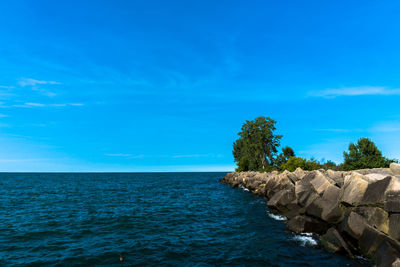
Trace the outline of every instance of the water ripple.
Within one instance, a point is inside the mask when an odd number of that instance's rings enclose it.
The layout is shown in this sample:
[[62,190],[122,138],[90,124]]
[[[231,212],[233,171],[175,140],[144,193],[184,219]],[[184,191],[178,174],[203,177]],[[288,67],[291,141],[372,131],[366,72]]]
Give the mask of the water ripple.
[[[302,238],[312,238],[306,236],[294,237],[286,229],[282,221],[275,221],[282,218],[268,213],[264,200],[254,195],[239,190],[235,190],[217,181],[225,174],[219,173],[206,173],[86,174],[13,174],[1,173],[0,178],[0,266],[108,266],[112,265],[123,266],[141,265],[198,266],[232,265],[241,266],[322,265],[326,266],[349,265],[362,265],[362,261],[352,261],[346,258],[329,254],[321,250],[315,243],[305,242],[303,247]],[[123,262],[118,261],[121,253],[124,258]]]

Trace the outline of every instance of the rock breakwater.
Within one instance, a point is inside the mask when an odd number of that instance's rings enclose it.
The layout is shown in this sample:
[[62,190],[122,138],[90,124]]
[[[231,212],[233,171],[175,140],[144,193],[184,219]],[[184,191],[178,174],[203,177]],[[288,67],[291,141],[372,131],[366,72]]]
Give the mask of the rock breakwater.
[[234,187],[243,187],[256,194],[265,197],[270,208],[288,217],[286,223],[290,230],[297,233],[310,232],[320,234],[320,244],[331,252],[345,253],[351,257],[361,254],[375,259],[378,266],[400,266],[400,164],[392,163],[390,168],[366,169],[346,172],[342,171],[323,170],[305,171],[299,168],[293,172],[286,171],[282,173],[274,172],[267,173],[251,172],[235,172],[227,174],[221,181]]

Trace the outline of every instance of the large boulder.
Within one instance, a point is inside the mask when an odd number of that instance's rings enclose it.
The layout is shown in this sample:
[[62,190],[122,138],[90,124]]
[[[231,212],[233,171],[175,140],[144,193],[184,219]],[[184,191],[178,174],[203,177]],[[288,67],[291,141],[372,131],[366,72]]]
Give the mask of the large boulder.
[[[387,176],[387,177],[380,179],[376,180],[372,180],[372,182],[368,184],[367,188],[365,192],[361,201],[360,202],[364,205],[372,205],[384,207],[385,193],[393,178],[391,176]],[[368,175],[372,175],[374,174],[370,174]],[[375,175],[379,175],[381,174],[377,174]],[[367,174],[366,177],[368,176]]]
[[295,198],[294,187],[293,187],[289,189],[284,189],[274,194],[271,199],[267,202],[267,205],[271,208],[284,212],[285,212],[291,209],[296,204],[292,202],[296,199]]
[[327,250],[331,252],[334,252],[345,251],[352,259],[353,255],[350,249],[345,241],[338,231],[333,227],[332,227],[328,229],[328,230],[322,237],[321,235],[320,241],[323,247]]
[[295,185],[295,193],[298,204],[303,207],[306,207],[312,203],[315,199],[319,197],[319,196],[314,189],[310,182],[315,176],[315,172],[308,172],[302,180],[296,182]]
[[[296,181],[302,180],[307,173],[307,172],[301,169],[302,168],[298,168],[293,172],[287,172],[286,175],[287,175],[289,179],[291,179],[293,183],[298,182]],[[286,172],[285,170],[284,174]]]
[[328,200],[318,197],[308,206],[306,210],[306,214],[319,218],[329,223],[335,223],[339,222],[342,216],[342,211],[340,207],[338,206],[336,201],[332,201]]
[[390,165],[390,169],[392,173],[396,175],[400,175],[400,164],[396,163],[391,163]]
[[400,213],[400,179],[396,177],[392,177],[391,182],[386,191],[385,194],[384,206],[386,211],[396,213]]
[[354,206],[358,205],[363,198],[368,186],[368,182],[362,178],[364,176],[356,172],[353,172],[352,174],[345,177],[344,190],[343,196],[342,198],[342,202],[348,205]]
[[343,193],[343,189],[333,185],[329,185],[331,186],[327,187],[322,196],[322,198],[326,200],[336,204],[337,205],[342,197]]
[[364,218],[368,224],[369,225],[373,227],[386,234],[390,233],[389,232],[389,216],[387,212],[381,208],[377,207],[356,207],[353,211]]
[[332,179],[325,175],[320,171],[315,171],[315,175],[313,179],[310,182],[310,183],[315,191],[316,192],[321,196],[328,187],[336,183],[332,180]]
[[385,241],[380,244],[380,245],[376,253],[377,265],[379,267],[383,267],[400,266],[399,263],[399,259],[400,255],[398,251],[394,248],[390,242],[386,241]]
[[276,193],[283,189],[288,189],[294,186],[293,182],[289,179],[287,175],[283,173],[276,175],[271,175],[267,181],[266,184],[266,194],[268,198],[270,198]]
[[400,214],[391,214],[389,218],[389,236],[392,237],[392,238],[400,241]]
[[305,208],[298,205],[295,206],[290,210],[284,213],[285,217],[287,217],[289,220],[297,216],[298,215],[304,215],[306,211],[306,209]]
[[297,233],[306,232],[314,232],[320,234],[324,233],[328,228],[328,225],[324,222],[308,216],[302,215],[298,215],[288,221],[287,224],[288,229],[292,231]]
[[379,246],[385,241],[389,239],[386,235],[372,227],[368,225],[367,225],[364,230],[358,242],[361,249],[364,254],[372,257],[379,248]]
[[358,240],[362,235],[367,225],[365,218],[364,218],[360,215],[354,212],[350,212],[350,214],[341,222],[340,227],[341,232],[344,232],[348,234],[354,238]]
[[327,170],[326,175],[330,178],[335,182],[338,187],[342,187],[344,183],[344,176],[348,174],[347,172],[335,171],[331,170]]
[[389,176],[391,176],[390,174],[374,173],[371,173],[364,175],[364,179],[370,183],[372,183],[383,179]]

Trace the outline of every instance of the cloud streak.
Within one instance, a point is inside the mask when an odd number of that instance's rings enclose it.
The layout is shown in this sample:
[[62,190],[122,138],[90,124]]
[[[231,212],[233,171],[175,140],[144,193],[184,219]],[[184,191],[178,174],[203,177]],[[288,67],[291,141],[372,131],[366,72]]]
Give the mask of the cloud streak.
[[38,85],[52,85],[61,84],[58,82],[54,81],[38,80],[30,78],[22,78],[18,83],[21,87],[30,86],[34,87]]
[[109,154],[103,154],[106,156],[112,157],[129,158],[129,159],[142,158],[145,156],[143,155],[136,155],[121,153],[111,153]]
[[399,95],[400,97],[400,89],[391,89],[386,87],[378,86],[362,86],[358,87],[350,87],[335,89],[329,89],[309,92],[309,96],[316,97],[328,98],[332,98],[344,96],[354,96],[377,95],[384,95],[382,96]]
[[84,106],[84,104],[82,103],[58,103],[48,104],[33,102],[25,102],[27,103],[21,104],[12,105],[12,107],[30,108],[45,107],[60,107],[77,106]]

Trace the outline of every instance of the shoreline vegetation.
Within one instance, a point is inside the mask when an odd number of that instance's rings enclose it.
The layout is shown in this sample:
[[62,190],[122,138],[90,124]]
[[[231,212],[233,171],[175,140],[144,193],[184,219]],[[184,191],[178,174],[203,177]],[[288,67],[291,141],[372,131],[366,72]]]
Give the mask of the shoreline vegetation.
[[233,144],[233,152],[234,160],[237,165],[236,171],[256,171],[260,172],[283,171],[294,171],[298,168],[311,171],[320,169],[342,171],[347,171],[360,169],[379,168],[388,168],[391,163],[398,163],[397,159],[389,159],[383,156],[381,152],[369,138],[361,138],[355,143],[349,143],[348,150],[343,152],[344,162],[339,164],[329,160],[323,163],[313,158],[307,159],[296,156],[295,152],[291,147],[287,146],[281,149],[282,152],[278,154],[278,149],[280,146],[280,141],[283,136],[275,133],[276,129],[275,125],[276,121],[268,117],[260,116],[251,121],[246,121],[243,125],[240,132],[238,133],[239,137]]
[[400,266],[400,165],[397,160],[384,157],[381,152],[369,138],[360,138],[356,144],[350,143],[347,151],[343,152],[344,162],[338,165],[331,161],[321,163],[314,159],[309,160],[296,156],[292,148],[286,147],[282,148],[282,152],[278,154],[278,149],[282,136],[274,134],[276,121],[268,117],[259,117],[252,121],[246,121],[243,125],[239,137],[233,144],[233,153],[237,167],[236,172],[228,174],[220,181],[235,188],[245,188],[251,192],[266,198],[267,204],[272,211],[284,215],[287,219],[286,224],[289,230],[298,233],[312,232],[320,235],[320,243],[327,251],[346,254],[353,259],[355,255],[362,255],[372,259],[378,266]]

